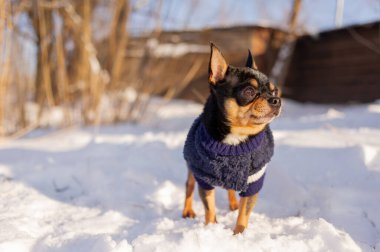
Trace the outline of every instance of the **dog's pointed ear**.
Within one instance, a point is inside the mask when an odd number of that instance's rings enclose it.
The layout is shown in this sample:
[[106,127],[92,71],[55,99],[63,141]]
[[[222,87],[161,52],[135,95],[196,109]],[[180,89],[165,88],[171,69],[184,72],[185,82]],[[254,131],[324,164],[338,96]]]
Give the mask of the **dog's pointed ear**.
[[228,67],[228,65],[220,51],[213,43],[210,43],[211,52],[210,56],[209,69],[209,83],[213,85],[214,85],[219,81],[223,80],[225,77]]
[[251,51],[248,48],[248,55],[246,63],[246,67],[252,68],[253,69],[258,70],[257,66],[252,55]]

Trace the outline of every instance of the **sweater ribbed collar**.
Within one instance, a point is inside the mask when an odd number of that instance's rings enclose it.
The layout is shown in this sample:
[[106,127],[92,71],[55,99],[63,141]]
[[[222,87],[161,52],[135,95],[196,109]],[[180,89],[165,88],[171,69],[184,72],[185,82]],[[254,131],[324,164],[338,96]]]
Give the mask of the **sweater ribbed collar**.
[[229,145],[219,141],[215,140],[208,132],[204,124],[201,121],[197,133],[200,134],[200,139],[201,143],[208,151],[217,155],[228,156],[234,156],[243,155],[251,152],[259,147],[265,135],[266,129],[262,131],[258,134],[250,137],[245,141],[237,145]]

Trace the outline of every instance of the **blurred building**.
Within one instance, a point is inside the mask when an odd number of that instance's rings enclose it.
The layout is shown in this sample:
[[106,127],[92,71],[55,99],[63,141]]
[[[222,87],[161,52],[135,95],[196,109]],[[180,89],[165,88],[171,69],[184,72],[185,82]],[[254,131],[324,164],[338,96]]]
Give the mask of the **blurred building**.
[[[142,76],[137,73],[143,64],[147,70],[143,73],[145,81],[155,89],[154,93],[165,96],[203,101],[208,95],[207,73],[209,56],[209,41],[214,42],[220,49],[229,63],[238,66],[243,66],[247,56],[247,49],[250,48],[254,53],[256,62],[260,70],[269,75],[276,60],[282,39],[285,33],[278,29],[255,26],[236,27],[189,31],[163,32],[156,37],[143,38],[145,37],[133,38],[129,43],[125,73],[130,81],[135,76]],[[298,39],[283,89],[283,96],[305,102],[328,103],[363,102],[373,101],[380,98],[380,37],[379,32],[380,22],[354,26],[341,29],[323,32],[313,36],[303,36]]]
[[298,39],[296,46],[295,52],[293,56],[284,89],[284,95],[293,99],[306,102],[331,103],[360,102],[369,102],[380,98],[380,22],[376,22],[368,24],[353,26],[341,29],[323,32],[315,36],[305,36]]
[[[155,87],[155,93],[172,98],[173,97],[186,99],[190,99],[203,102],[209,94],[208,77],[208,65],[210,54],[210,42],[215,43],[219,47],[226,59],[231,65],[240,66],[244,66],[248,53],[248,49],[252,50],[258,67],[264,72],[269,73],[275,62],[278,51],[281,44],[280,41],[285,33],[277,29],[255,26],[243,26],[239,27],[207,29],[203,30],[163,32],[156,37],[141,37],[130,40],[127,51],[126,67],[125,71],[128,80],[137,81],[132,79],[143,75],[146,82],[151,86]],[[141,64],[146,71],[142,74],[137,73],[142,69]]]

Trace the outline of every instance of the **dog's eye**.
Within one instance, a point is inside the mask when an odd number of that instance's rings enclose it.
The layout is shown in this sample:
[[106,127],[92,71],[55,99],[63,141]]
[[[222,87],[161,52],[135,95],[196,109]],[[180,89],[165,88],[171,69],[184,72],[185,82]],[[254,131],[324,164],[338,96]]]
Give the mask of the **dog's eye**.
[[257,93],[255,89],[252,87],[248,87],[244,89],[243,92],[243,96],[247,98],[251,98],[255,97]]

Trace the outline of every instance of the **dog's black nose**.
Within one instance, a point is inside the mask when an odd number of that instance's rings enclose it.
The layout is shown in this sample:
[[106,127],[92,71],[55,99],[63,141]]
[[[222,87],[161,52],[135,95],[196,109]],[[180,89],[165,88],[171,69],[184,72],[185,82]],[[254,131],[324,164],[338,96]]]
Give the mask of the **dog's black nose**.
[[273,106],[277,107],[281,105],[281,99],[277,97],[272,97],[268,99],[269,104],[273,105]]

